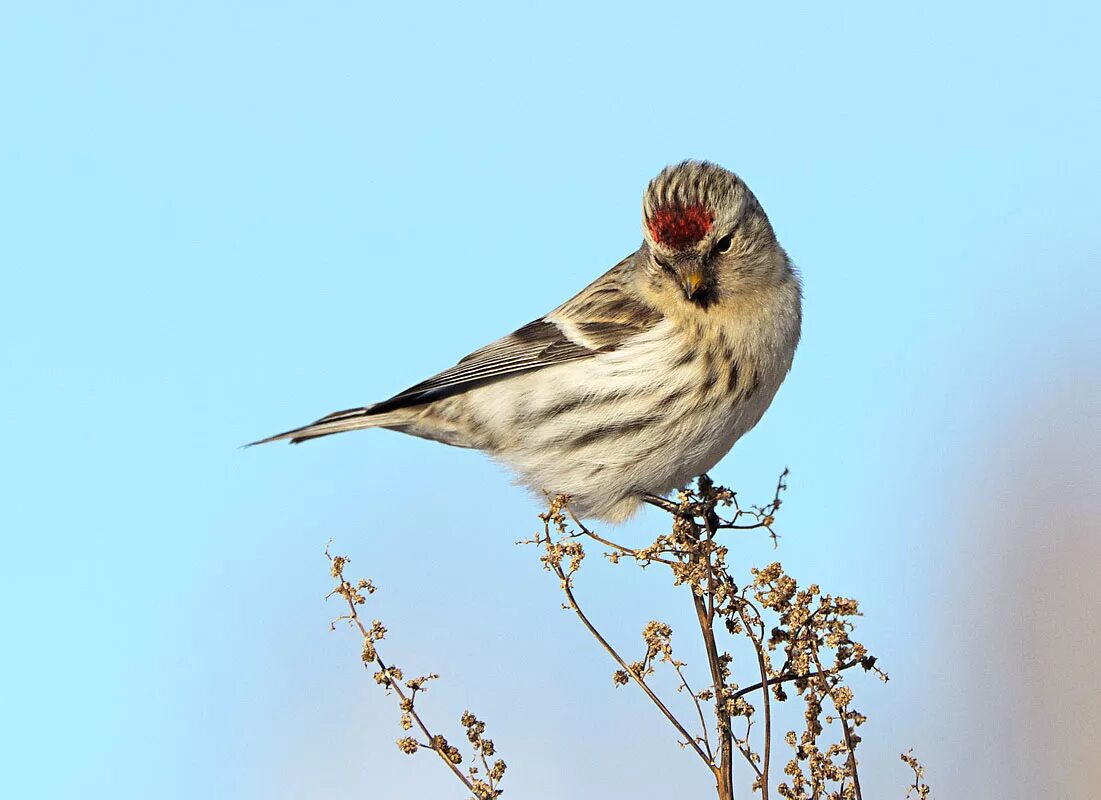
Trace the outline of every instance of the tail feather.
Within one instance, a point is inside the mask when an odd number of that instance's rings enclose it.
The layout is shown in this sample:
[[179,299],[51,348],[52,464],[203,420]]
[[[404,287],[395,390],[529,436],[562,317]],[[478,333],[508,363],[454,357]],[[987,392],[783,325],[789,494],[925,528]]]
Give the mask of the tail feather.
[[296,444],[312,439],[348,431],[385,425],[392,418],[391,414],[372,412],[373,405],[331,413],[308,425],[265,438],[248,444],[247,447],[289,439],[291,444]]

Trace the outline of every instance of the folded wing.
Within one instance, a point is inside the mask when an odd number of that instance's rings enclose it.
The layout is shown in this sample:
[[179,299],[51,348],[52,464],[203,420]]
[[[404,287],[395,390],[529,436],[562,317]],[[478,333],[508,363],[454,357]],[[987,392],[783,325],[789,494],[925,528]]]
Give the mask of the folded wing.
[[468,355],[452,367],[370,408],[370,413],[382,413],[409,406],[418,405],[461,393],[490,381],[554,365],[592,357],[615,349],[629,339],[647,330],[661,320],[662,314],[637,298],[630,289],[627,272],[630,256],[555,311]]

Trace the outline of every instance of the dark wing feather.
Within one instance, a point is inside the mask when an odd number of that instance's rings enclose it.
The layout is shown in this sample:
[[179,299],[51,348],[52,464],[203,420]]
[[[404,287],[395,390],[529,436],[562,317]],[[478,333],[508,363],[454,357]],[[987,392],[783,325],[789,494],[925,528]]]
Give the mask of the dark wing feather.
[[[636,297],[630,289],[630,273],[632,257],[628,257],[572,299],[542,319],[535,321],[465,357],[454,366],[386,400],[369,407],[368,414],[375,414],[434,401],[467,391],[484,383],[507,376],[594,356],[617,348],[622,342],[649,329],[663,318],[660,313]],[[565,333],[568,328],[579,341],[572,339]]]
[[489,381],[505,376],[592,356],[596,352],[567,340],[556,324],[542,320],[536,320],[513,333],[467,356],[454,366],[370,408],[370,413],[381,413],[437,400],[463,392]]

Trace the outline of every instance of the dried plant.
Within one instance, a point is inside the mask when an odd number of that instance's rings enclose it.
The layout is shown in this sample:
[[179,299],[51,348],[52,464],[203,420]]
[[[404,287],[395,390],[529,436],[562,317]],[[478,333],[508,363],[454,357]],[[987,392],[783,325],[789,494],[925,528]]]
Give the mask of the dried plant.
[[[673,516],[672,529],[644,547],[631,547],[598,535],[571,513],[568,496],[554,497],[543,519],[543,531],[527,542],[541,547],[543,566],[558,578],[566,605],[620,667],[612,674],[615,686],[636,683],[675,729],[683,746],[692,749],[713,776],[719,800],[734,798],[734,760],[741,757],[752,774],[754,790],[766,800],[772,793],[774,704],[787,702],[789,688],[803,701],[803,727],[782,737],[793,753],[782,769],[786,779],[774,787],[777,796],[791,800],[862,799],[856,750],[860,740],[858,730],[866,718],[853,706],[853,692],[843,679],[854,666],[888,680],[864,645],[853,638],[857,601],[825,593],[814,583],[803,588],[777,563],[751,571],[743,583],[736,582],[728,566],[729,548],[720,538],[728,531],[762,530],[777,541],[773,527],[788,471],[783,471],[772,499],[766,506],[741,507],[735,493],[701,475],[695,487],[680,491],[676,502],[650,497],[648,501]],[[643,568],[658,564],[671,572],[673,583],[689,595],[708,662],[708,680],[694,690],[685,671],[688,664],[674,655],[671,626],[654,619],[641,631],[645,648],[641,659],[629,662],[601,633],[580,606],[575,590],[575,578],[584,561],[586,540],[603,546],[605,557],[615,565],[629,560]],[[673,670],[681,692],[691,699],[688,722],[662,699],[648,680],[661,663]],[[738,682],[730,647],[719,643],[724,636],[749,642],[754,658],[749,686]]]
[[907,800],[913,796],[917,800],[927,800],[931,795],[931,788],[925,783],[924,776],[924,768],[920,763],[912,754],[912,749],[900,755],[902,761],[908,765],[913,771],[913,781],[908,788],[906,796]]
[[[365,667],[376,667],[374,681],[398,699],[401,729],[407,734],[397,740],[397,746],[404,753],[412,755],[424,749],[434,752],[476,800],[488,800],[502,794],[499,784],[506,771],[506,763],[499,758],[489,763],[496,752],[494,741],[484,736],[485,724],[468,710],[459,718],[474,756],[465,772],[459,766],[465,762],[462,752],[439,733],[432,733],[416,708],[417,695],[427,691],[428,684],[440,676],[434,673],[406,680],[401,669],[394,664],[386,665],[379,651],[378,642],[384,639],[388,630],[376,619],[368,626],[363,623],[358,610],[377,589],[369,579],[361,579],[354,583],[345,577],[344,571],[350,560],[345,556],[332,556],[327,545],[324,553],[330,564],[331,576],[337,580],[337,585],[327,597],[338,595],[346,600],[348,612],[331,621],[330,626],[334,631],[338,623],[345,622],[355,627],[362,637],[361,657]],[[418,740],[416,733],[409,734],[415,728],[423,738]]]
[[[753,790],[766,800],[774,795],[789,800],[863,800],[856,753],[865,716],[854,707],[854,695],[844,678],[856,666],[886,682],[887,677],[863,644],[853,638],[858,601],[825,593],[814,583],[802,587],[777,563],[749,571],[743,583],[736,582],[727,563],[731,551],[722,537],[732,531],[763,531],[777,541],[773,527],[788,473],[784,470],[768,505],[741,507],[735,493],[701,476],[694,487],[679,491],[676,501],[653,497],[647,500],[672,516],[671,529],[643,547],[633,547],[610,540],[590,529],[571,512],[568,496],[552,497],[540,532],[524,543],[540,547],[542,566],[557,577],[568,608],[616,663],[613,685],[636,684],[676,731],[681,746],[693,750],[714,779],[718,800],[734,800],[735,760],[740,759],[751,773]],[[701,682],[689,676],[688,663],[674,655],[671,626],[655,619],[642,629],[642,657],[629,662],[604,636],[578,603],[575,581],[586,555],[585,543],[597,543],[610,563],[669,569],[674,586],[682,587],[690,601],[707,661],[706,678]],[[347,558],[330,556],[332,574],[339,582],[333,593],[346,598],[350,612],[337,618],[355,625],[363,636],[363,663],[377,667],[375,681],[398,696],[403,730],[419,729],[424,741],[408,735],[397,742],[404,753],[433,750],[477,800],[498,796],[505,763],[487,761],[496,752],[492,741],[483,737],[484,724],[467,711],[461,718],[478,765],[462,771],[463,755],[440,735],[431,733],[415,709],[415,700],[435,674],[403,682],[401,670],[383,663],[377,645],[387,631],[377,620],[368,627],[361,622],[356,610],[375,589],[368,580],[354,585],[343,576]],[[784,779],[774,785],[776,707],[790,699],[789,690],[802,702],[802,726],[781,737],[792,752],[781,769]],[[670,669],[687,710],[679,712],[659,696],[650,679],[657,669]],[[930,796],[921,764],[908,752],[901,756],[915,774],[907,795],[926,800]],[[732,643],[741,641],[753,655],[744,686],[736,672]]]

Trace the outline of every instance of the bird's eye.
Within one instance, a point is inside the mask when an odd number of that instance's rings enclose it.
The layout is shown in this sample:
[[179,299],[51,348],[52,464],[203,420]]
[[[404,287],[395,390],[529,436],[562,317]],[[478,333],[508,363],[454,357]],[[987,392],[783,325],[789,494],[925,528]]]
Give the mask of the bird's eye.
[[730,251],[732,247],[734,231],[732,231],[718,241],[711,250],[709,256],[713,258],[718,255],[724,254]]

